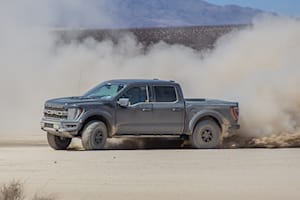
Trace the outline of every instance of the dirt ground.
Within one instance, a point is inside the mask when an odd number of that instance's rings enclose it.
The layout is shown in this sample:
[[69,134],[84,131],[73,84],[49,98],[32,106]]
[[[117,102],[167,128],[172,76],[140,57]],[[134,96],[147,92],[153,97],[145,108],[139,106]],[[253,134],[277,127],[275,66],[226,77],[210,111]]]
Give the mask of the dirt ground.
[[267,149],[259,148],[201,150],[196,150],[185,148],[175,147],[172,141],[166,139],[165,143],[170,145],[165,145],[150,149],[140,148],[113,148],[101,151],[80,151],[78,144],[74,144],[72,149],[67,151],[55,151],[50,148],[42,137],[29,138],[21,138],[16,142],[3,138],[0,143],[0,183],[6,183],[14,179],[24,182],[27,196],[32,196],[36,193],[43,194],[53,194],[59,199],[120,199],[125,200],[158,199],[231,199],[279,199],[300,199],[300,148],[280,149]]

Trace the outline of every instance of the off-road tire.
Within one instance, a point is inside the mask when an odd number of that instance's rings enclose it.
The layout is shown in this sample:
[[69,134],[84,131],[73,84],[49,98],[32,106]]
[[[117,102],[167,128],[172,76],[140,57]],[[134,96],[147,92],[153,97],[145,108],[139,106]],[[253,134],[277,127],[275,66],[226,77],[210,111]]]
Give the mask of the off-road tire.
[[221,129],[217,123],[215,121],[211,120],[203,120],[198,123],[195,128],[192,135],[190,137],[190,142],[193,148],[202,149],[207,149],[218,148],[221,143]]
[[99,121],[92,121],[85,126],[82,133],[82,144],[85,150],[100,150],[104,148],[107,138],[108,134],[106,125],[103,122]]
[[53,149],[58,150],[66,150],[70,144],[72,140],[72,138],[69,138],[57,136],[49,133],[47,133],[47,137],[48,143]]

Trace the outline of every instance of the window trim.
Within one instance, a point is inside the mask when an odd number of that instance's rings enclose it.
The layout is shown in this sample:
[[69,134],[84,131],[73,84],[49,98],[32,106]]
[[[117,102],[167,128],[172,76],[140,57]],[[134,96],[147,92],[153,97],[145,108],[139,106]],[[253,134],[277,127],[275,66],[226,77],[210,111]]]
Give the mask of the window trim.
[[121,96],[125,94],[126,92],[135,87],[144,87],[142,86],[146,87],[146,92],[147,98],[145,102],[139,102],[134,104],[130,104],[129,107],[132,107],[137,105],[142,104],[150,103],[149,90],[149,85],[147,84],[142,84],[138,85],[133,85],[129,86],[125,89],[124,90],[123,92],[118,95],[116,99],[117,99],[117,100],[121,98]]
[[[173,85],[152,85],[154,95],[154,99],[153,103],[161,103],[174,104],[179,102],[177,87],[176,87]],[[157,99],[155,89],[155,87],[173,87],[175,89],[176,99],[175,101],[169,102],[159,102],[155,99]]]

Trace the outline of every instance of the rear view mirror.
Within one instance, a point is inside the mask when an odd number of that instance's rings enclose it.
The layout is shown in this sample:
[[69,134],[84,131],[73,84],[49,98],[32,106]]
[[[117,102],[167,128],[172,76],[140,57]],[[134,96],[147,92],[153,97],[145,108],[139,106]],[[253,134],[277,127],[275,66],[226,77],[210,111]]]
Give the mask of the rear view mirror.
[[126,107],[129,106],[129,99],[127,98],[120,98],[117,103],[122,107]]

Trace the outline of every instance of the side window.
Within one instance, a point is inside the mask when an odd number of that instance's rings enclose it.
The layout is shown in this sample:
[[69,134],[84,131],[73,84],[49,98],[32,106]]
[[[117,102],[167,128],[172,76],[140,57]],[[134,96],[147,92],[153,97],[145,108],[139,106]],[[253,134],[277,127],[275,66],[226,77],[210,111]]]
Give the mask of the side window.
[[128,98],[131,105],[142,102],[147,102],[148,98],[147,97],[147,91],[146,86],[136,86],[131,88],[124,93],[121,98]]
[[154,86],[154,91],[156,99],[156,102],[173,102],[177,100],[177,97],[175,87],[171,86]]

